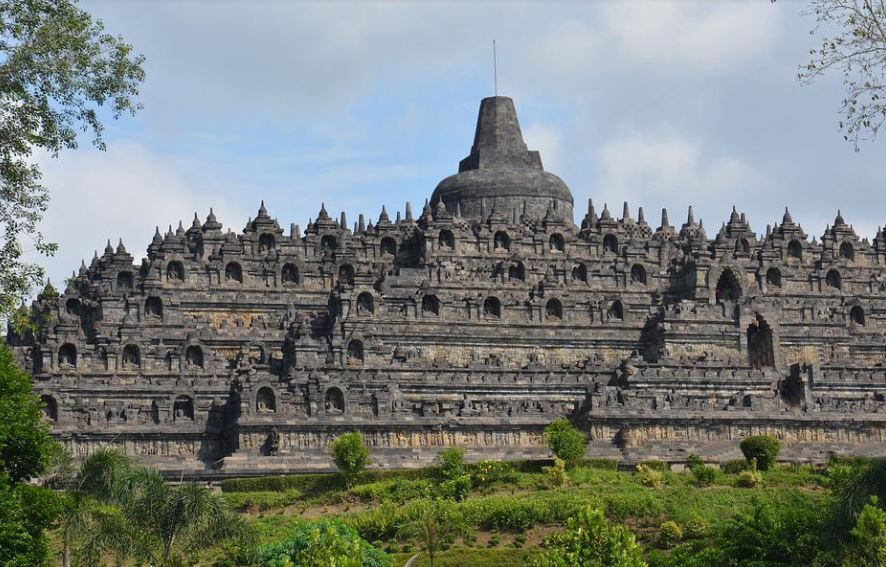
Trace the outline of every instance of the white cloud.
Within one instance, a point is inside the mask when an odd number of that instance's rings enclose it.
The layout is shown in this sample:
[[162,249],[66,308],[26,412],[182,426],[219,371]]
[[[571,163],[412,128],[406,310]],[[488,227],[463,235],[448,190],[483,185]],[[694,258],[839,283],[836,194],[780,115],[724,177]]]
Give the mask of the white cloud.
[[529,149],[539,151],[541,156],[544,169],[555,174],[562,169],[563,148],[562,147],[563,142],[562,131],[556,127],[536,122],[531,124],[525,128],[523,128],[524,138]]
[[[753,195],[764,189],[765,184],[761,176],[749,165],[734,157],[721,155],[710,155],[701,143],[672,132],[635,132],[608,142],[600,147],[598,161],[600,170],[593,197],[608,203],[612,212],[619,212],[622,200],[641,205],[664,204],[668,201],[678,206],[703,203],[706,210],[712,211],[725,210],[733,204],[748,206]],[[675,197],[685,202],[674,202]]]
[[617,40],[627,59],[642,63],[677,65],[689,64],[729,71],[731,66],[741,61],[747,61],[769,49],[775,39],[778,28],[779,8],[765,2],[710,2],[705,5],[689,2],[630,1],[606,3],[602,10],[604,26]]
[[43,157],[39,160],[43,173],[43,184],[50,189],[51,203],[43,223],[45,237],[59,244],[58,254],[46,262],[47,274],[58,284],[80,265],[81,258],[89,263],[95,250],[101,255],[109,237],[115,247],[121,237],[130,254],[139,262],[158,224],[163,234],[171,223],[174,229],[180,219],[188,227],[196,211],[203,221],[211,205],[221,222],[239,229],[249,213],[207,191],[208,187],[195,187],[167,160],[151,154],[137,144],[117,142],[105,153],[87,149],[63,155],[59,160]]

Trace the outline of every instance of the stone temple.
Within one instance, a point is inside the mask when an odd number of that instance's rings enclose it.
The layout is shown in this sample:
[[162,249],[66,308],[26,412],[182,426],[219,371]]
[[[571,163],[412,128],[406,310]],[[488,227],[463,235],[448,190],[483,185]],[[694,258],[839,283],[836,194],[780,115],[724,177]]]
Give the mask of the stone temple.
[[862,240],[839,214],[819,239],[810,238],[786,210],[782,221],[758,236],[735,209],[711,239],[690,208],[685,222],[672,226],[665,210],[656,228],[625,205],[619,217],[590,203],[575,225],[571,191],[524,142],[511,98],[495,97],[482,100],[472,147],[455,174],[441,181],[422,209],[354,222],[333,218],[324,207],[306,229],[283,229],[263,205],[239,235],[224,228],[211,211],[205,221],[154,235],[140,266],[122,244],[83,264],[60,296],[45,292],[33,305],[41,328],[10,339],[44,401],[53,432],[79,456],[111,444],[168,473],[203,477],[329,469],[327,442],[345,431],[360,430],[370,445],[374,467],[427,465],[441,447],[463,446],[474,460],[546,456],[542,428],[564,415],[584,429],[590,440],[588,456],[679,461],[692,452],[714,461],[737,458],[742,436],[767,433],[783,439],[783,458],[819,462],[831,454],[883,454],[886,445],[886,230]]

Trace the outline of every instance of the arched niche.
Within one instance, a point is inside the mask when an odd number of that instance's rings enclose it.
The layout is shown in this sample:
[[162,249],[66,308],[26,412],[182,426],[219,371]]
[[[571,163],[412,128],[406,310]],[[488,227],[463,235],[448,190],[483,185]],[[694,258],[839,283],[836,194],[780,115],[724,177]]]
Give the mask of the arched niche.
[[77,368],[77,350],[75,345],[70,343],[65,343],[59,347],[58,356],[58,363],[61,368]]
[[422,314],[426,316],[439,316],[439,302],[438,298],[434,295],[428,294],[430,295],[425,295],[422,299]]
[[345,412],[345,399],[342,390],[337,387],[330,387],[325,394],[325,409],[327,414],[341,414]]
[[850,310],[850,321],[855,324],[861,326],[865,326],[866,320],[864,309],[859,305],[854,305]]
[[347,345],[347,364],[361,364],[364,360],[364,347],[362,341],[353,338]]
[[186,395],[182,395],[175,398],[173,405],[173,421],[193,421],[194,417],[194,404],[192,398]]
[[525,268],[522,262],[516,262],[518,263],[511,264],[508,269],[508,276],[509,280],[514,281],[525,281]]
[[618,254],[618,237],[614,234],[606,234],[603,239],[603,252],[605,253]]
[[438,237],[438,247],[443,250],[455,250],[455,238],[453,232],[449,230],[441,230]]
[[270,387],[264,386],[259,388],[256,394],[256,412],[261,414],[276,413],[276,397],[274,392]]
[[243,273],[242,268],[239,263],[235,262],[229,262],[225,268],[225,281],[229,283],[238,283],[238,284],[243,282]]
[[197,345],[189,345],[185,351],[185,366],[189,369],[200,369],[204,368],[204,357],[202,348]]
[[845,241],[840,244],[839,251],[839,256],[845,260],[854,261],[854,247],[852,243],[847,241]]
[[775,355],[772,329],[762,316],[758,314],[750,324],[747,329],[748,359],[751,366],[755,368],[775,367]]
[[550,251],[555,252],[565,252],[565,241],[563,235],[559,233],[553,233],[549,238],[549,247]]
[[578,264],[572,267],[572,279],[575,281],[579,281],[587,284],[588,278],[588,273],[587,268],[585,264]]
[[835,269],[832,269],[827,272],[825,279],[825,283],[828,288],[839,290],[842,288],[842,279],[841,275],[839,271]]
[[750,244],[747,239],[742,237],[736,240],[734,248],[734,253],[737,255],[748,255],[750,252]]
[[503,231],[497,231],[494,235],[494,249],[497,251],[506,251],[510,250],[511,240],[507,232]]
[[117,289],[123,291],[132,290],[134,286],[134,282],[133,273],[130,271],[122,271],[117,274]]
[[492,296],[494,297],[488,297],[484,300],[483,309],[485,317],[490,318],[500,318],[501,314],[501,304],[499,298]]
[[47,394],[39,396],[43,405],[42,409],[42,413],[45,418],[50,421],[55,422],[58,420],[58,408],[57,403],[54,397]]
[[732,270],[726,269],[720,275],[717,281],[715,291],[715,298],[717,302],[728,301],[735,301],[741,298],[742,294],[742,290],[741,286]]
[[122,354],[122,368],[128,370],[132,370],[140,368],[141,364],[140,350],[138,346],[133,344],[129,344],[124,347]]
[[283,266],[281,273],[281,279],[283,284],[286,285],[293,286],[298,284],[300,276],[298,267],[294,264],[288,263]]
[[163,314],[163,306],[161,298],[154,296],[147,298],[145,302],[145,309],[144,311],[147,318],[162,318]]
[[259,248],[258,250],[260,254],[265,254],[275,249],[276,247],[276,239],[274,235],[269,233],[264,233],[259,236],[258,246],[259,244]]
[[185,277],[185,271],[182,262],[175,260],[177,261],[170,261],[167,265],[166,271],[167,281],[178,282],[184,281]]
[[354,281],[354,268],[349,264],[342,264],[339,269],[339,282],[345,285],[353,285]]
[[69,298],[65,303],[65,313],[72,317],[80,317],[81,313],[81,302],[76,298]]
[[625,312],[624,306],[621,300],[614,300],[609,306],[607,313],[609,320],[623,321]]
[[380,246],[380,252],[382,256],[396,256],[397,250],[397,245],[396,240],[392,237],[388,236],[381,239],[379,246]]
[[555,298],[551,298],[546,302],[545,310],[547,318],[557,320],[561,320],[563,317],[563,309],[562,304],[559,300]]
[[803,250],[803,245],[799,240],[793,239],[788,244],[788,257],[793,259],[802,260]]
[[320,245],[322,253],[331,253],[337,251],[338,243],[336,237],[332,235],[328,234],[321,237]]
[[638,285],[647,285],[647,273],[645,267],[639,264],[634,264],[631,269],[630,276],[631,283]]
[[358,295],[357,302],[357,315],[368,315],[374,313],[374,299],[371,293],[363,292]]
[[781,272],[778,268],[774,267],[770,267],[766,273],[766,281],[767,285],[773,287],[780,288],[782,284],[782,279]]

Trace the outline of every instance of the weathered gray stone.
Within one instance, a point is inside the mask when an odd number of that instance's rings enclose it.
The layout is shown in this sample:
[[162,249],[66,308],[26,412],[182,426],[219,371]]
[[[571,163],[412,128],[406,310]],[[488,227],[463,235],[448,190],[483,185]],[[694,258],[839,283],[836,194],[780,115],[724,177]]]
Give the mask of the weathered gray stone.
[[588,454],[632,461],[653,458],[677,461],[694,452],[715,462],[738,457],[741,437],[765,432],[783,439],[785,458],[821,462],[829,453],[882,454],[886,445],[886,278],[886,235],[881,229],[872,243],[859,238],[839,214],[820,240],[810,240],[789,215],[759,238],[736,210],[711,241],[691,211],[679,230],[670,225],[665,211],[657,230],[647,224],[641,208],[634,220],[626,204],[620,220],[590,204],[578,227],[572,223],[572,196],[560,179],[542,170],[539,154],[526,150],[510,98],[484,99],[473,148],[455,176],[443,180],[419,216],[392,222],[384,209],[375,224],[360,217],[353,231],[322,208],[316,220],[287,234],[262,206],[240,235],[224,231],[211,211],[205,222],[155,235],[140,267],[121,244],[83,266],[60,297],[34,303],[44,323],[34,335],[9,337],[45,401],[54,432],[80,456],[106,445],[118,445],[147,464],[190,474],[243,474],[330,469],[326,444],[340,432],[362,430],[379,468],[427,465],[441,447],[466,446],[472,459],[547,456],[542,431],[551,420],[569,415],[591,438]]

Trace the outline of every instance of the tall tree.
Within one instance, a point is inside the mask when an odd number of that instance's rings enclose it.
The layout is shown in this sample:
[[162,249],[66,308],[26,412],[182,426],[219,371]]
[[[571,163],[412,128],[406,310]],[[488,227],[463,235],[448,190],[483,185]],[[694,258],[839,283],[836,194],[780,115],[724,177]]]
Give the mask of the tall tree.
[[799,79],[808,83],[828,73],[841,72],[846,93],[842,103],[842,118],[839,124],[846,140],[852,142],[858,151],[860,141],[873,140],[886,120],[886,0],[811,0],[810,11],[818,20],[812,33],[823,33],[820,46],[810,52],[811,60],[800,68]]
[[48,205],[48,192],[40,182],[41,174],[34,158],[34,151],[42,150],[55,158],[63,149],[76,149],[80,132],[87,133],[96,147],[105,149],[100,111],[104,107],[115,118],[136,112],[140,107],[136,100],[139,84],[144,79],[143,60],[123,39],[106,33],[103,24],[75,5],[75,0],[0,0],[0,233],[0,317],[5,317],[27,296],[44,275],[41,267],[24,259],[26,251],[32,249],[47,256],[54,253],[57,246],[44,240],[38,227]]
[[57,501],[49,490],[28,485],[26,481],[43,473],[48,463],[53,443],[46,425],[41,419],[41,402],[32,391],[30,378],[16,366],[11,348],[0,341],[0,565],[40,565],[46,562],[47,551],[43,531],[52,524],[57,513]]

